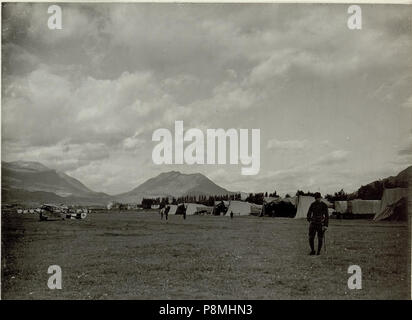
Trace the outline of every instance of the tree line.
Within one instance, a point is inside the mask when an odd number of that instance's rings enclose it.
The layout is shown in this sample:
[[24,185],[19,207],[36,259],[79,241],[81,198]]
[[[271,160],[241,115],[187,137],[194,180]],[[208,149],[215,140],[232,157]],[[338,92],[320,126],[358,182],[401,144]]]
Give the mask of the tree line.
[[143,198],[141,205],[142,205],[142,208],[147,209],[151,208],[152,205],[160,205],[161,208],[167,205],[177,205],[183,203],[195,203],[204,205],[209,206],[214,206],[215,201],[224,201],[237,200],[241,200],[241,193],[236,194],[224,195],[215,195],[211,196],[201,195],[196,196],[194,195],[190,195],[178,197],[174,197],[170,198],[169,197],[147,198]]
[[[385,188],[390,188],[399,187],[399,186],[386,180],[380,180],[360,187],[356,192],[348,193],[342,189],[332,194],[328,194],[324,195],[324,198],[331,202],[338,201],[347,201],[356,199],[369,200],[381,200]],[[151,207],[153,205],[157,205],[164,206],[168,204],[177,205],[183,203],[196,203],[208,206],[214,206],[216,201],[220,201],[241,200],[241,196],[240,192],[235,194],[225,195],[215,195],[211,196],[201,195],[196,196],[194,195],[190,195],[174,198],[165,197],[159,198],[144,198],[142,201],[142,207],[146,209]],[[247,202],[262,205],[265,197],[280,197],[276,190],[273,192],[267,192],[249,193],[245,200]],[[315,196],[315,192],[309,191],[297,190],[294,196]],[[285,198],[291,197],[291,194],[286,194]]]

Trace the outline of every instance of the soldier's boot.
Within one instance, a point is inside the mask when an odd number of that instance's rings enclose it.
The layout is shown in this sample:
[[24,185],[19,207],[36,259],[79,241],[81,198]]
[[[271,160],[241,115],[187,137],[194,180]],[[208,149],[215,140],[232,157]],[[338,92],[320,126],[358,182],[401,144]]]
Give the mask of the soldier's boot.
[[317,255],[321,255],[320,254],[322,248],[323,242],[323,237],[318,237],[318,246]]
[[315,255],[314,244],[314,238],[310,237],[309,240],[309,242],[311,250],[310,255]]

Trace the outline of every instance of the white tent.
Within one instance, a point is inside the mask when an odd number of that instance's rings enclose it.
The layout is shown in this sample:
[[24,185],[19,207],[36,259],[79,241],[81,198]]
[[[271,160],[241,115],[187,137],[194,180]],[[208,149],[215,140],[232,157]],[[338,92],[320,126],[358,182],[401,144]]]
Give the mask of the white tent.
[[168,213],[168,215],[172,215],[176,214],[177,208],[179,206],[175,205],[167,205],[171,208],[170,209]]
[[408,188],[394,188],[390,189],[385,189],[382,197],[381,204],[381,211],[387,207],[395,203],[404,197],[408,197]]
[[186,213],[186,215],[192,215],[196,214],[200,211],[202,211],[204,210],[209,212],[212,213],[213,207],[209,207],[201,204],[191,203],[185,203]]
[[[295,219],[307,218],[307,214],[310,206],[315,200],[315,198],[311,196],[305,196],[299,195],[297,198],[297,210],[296,214]],[[320,200],[329,206],[328,207],[332,204],[331,203],[325,199]]]
[[388,218],[395,212],[390,208],[394,205],[400,200],[404,197],[408,197],[408,189],[406,188],[393,188],[391,189],[385,189],[382,198],[381,202],[381,206],[379,212],[375,214],[374,219],[376,221],[383,220]]
[[368,214],[374,214],[374,215],[380,211],[381,204],[381,200],[366,200],[357,199],[349,201],[348,206],[348,211],[353,214],[363,215]]
[[296,214],[295,219],[306,218],[310,206],[315,200],[315,198],[310,196],[305,196],[299,195],[297,199],[297,210]]
[[208,206],[202,206],[200,207],[198,206],[195,214],[205,214],[209,215],[213,214],[214,207]]
[[346,201],[336,201],[334,202],[335,206],[335,212],[342,213],[346,213],[348,209],[348,202]]
[[246,202],[240,201],[230,201],[229,207],[227,211],[226,216],[230,216],[230,212],[234,212],[233,213],[234,216],[238,215],[239,216],[245,215],[249,215],[253,213],[258,214],[260,213],[262,206]]

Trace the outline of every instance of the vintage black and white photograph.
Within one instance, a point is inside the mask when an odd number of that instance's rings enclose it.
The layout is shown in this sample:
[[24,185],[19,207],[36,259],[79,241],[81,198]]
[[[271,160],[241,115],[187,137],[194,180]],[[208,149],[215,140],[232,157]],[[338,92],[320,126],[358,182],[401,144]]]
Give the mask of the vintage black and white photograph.
[[[1,298],[5,300],[101,300],[320,300],[411,300],[411,235],[412,123],[412,8],[410,4],[290,3],[130,3],[1,2]],[[182,314],[189,317],[195,310],[165,306],[158,314]],[[209,316],[227,310],[208,309]],[[249,314],[242,307],[235,312]]]

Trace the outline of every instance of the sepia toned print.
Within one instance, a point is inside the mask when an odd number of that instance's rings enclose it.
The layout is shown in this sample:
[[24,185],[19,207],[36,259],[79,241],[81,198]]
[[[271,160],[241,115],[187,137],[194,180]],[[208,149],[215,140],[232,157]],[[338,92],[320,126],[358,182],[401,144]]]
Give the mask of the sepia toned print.
[[[410,245],[412,149],[412,9],[410,5],[345,4],[205,3],[2,3],[1,194],[1,299],[175,299],[180,300],[267,299],[411,299]],[[165,305],[158,314],[195,315],[195,307]],[[208,315],[223,312],[220,306],[208,306]],[[235,312],[247,314],[249,306],[240,305]]]

